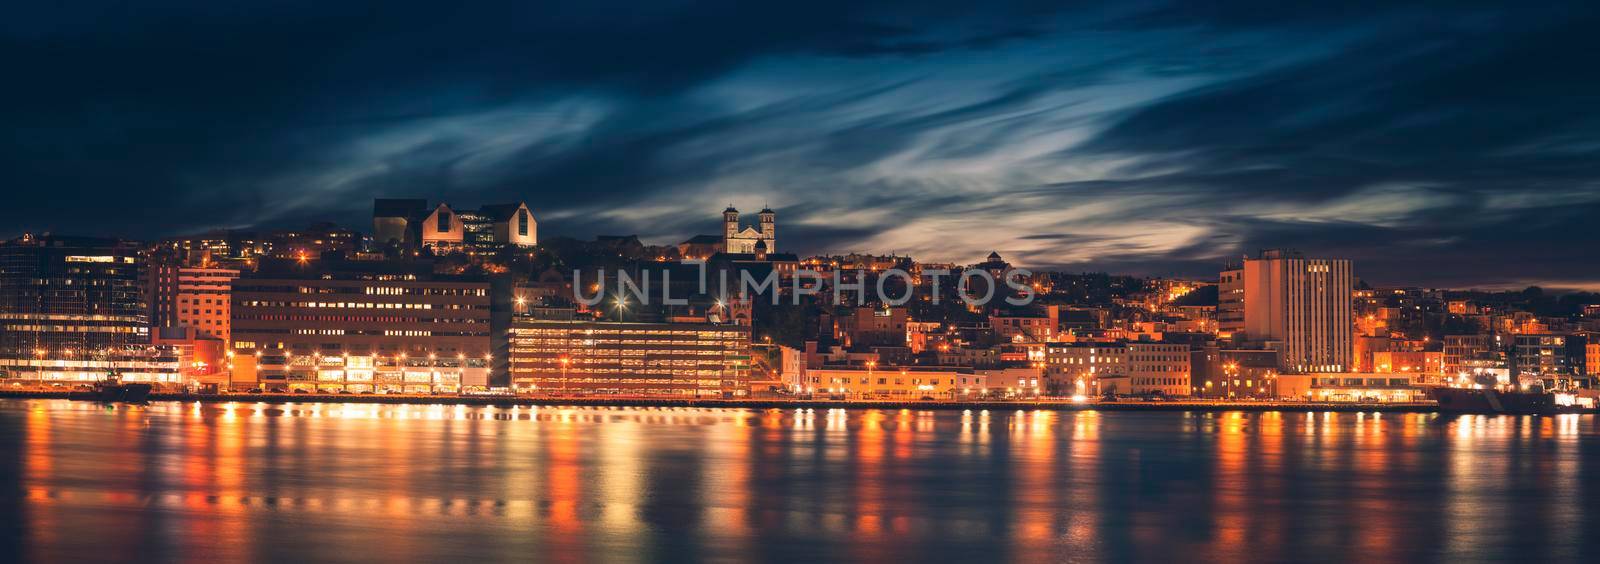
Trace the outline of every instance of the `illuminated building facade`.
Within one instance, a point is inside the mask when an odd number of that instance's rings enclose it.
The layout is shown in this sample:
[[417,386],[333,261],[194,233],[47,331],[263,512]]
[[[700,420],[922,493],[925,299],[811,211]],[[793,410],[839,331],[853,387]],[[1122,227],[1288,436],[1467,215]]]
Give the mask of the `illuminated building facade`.
[[198,337],[215,339],[225,342],[230,340],[230,295],[232,281],[239,276],[239,270],[219,268],[192,268],[163,265],[152,266],[149,290],[152,326],[156,328],[194,328]]
[[1124,375],[1127,365],[1126,348],[1117,343],[1095,342],[1052,342],[1045,345],[1045,376],[1052,384],[1050,388],[1060,394],[1100,394],[1100,378]]
[[1454,377],[1488,371],[1503,370],[1507,368],[1501,336],[1487,334],[1474,334],[1472,335],[1444,335],[1443,340],[1443,374]]
[[1520,379],[1535,379],[1541,381],[1548,388],[1565,389],[1576,384],[1581,387],[1586,386],[1583,374],[1584,363],[1583,358],[1585,339],[1580,336],[1556,334],[1521,334],[1513,336],[1512,361],[1512,374]]
[[990,391],[984,376],[970,368],[915,366],[893,367],[840,367],[809,368],[806,375],[810,382],[805,392],[838,396],[892,399],[918,399],[925,396],[939,398],[977,398],[985,395]]
[[1304,399],[1310,401],[1351,402],[1363,401],[1396,402],[1420,401],[1426,399],[1421,375],[1400,373],[1312,373],[1307,374],[1279,375],[1277,381],[1281,397]]
[[392,262],[364,264],[334,260],[332,264],[302,263],[263,265],[261,272],[236,280],[233,287],[231,361],[234,366],[233,387],[331,392],[373,392],[440,393],[488,387],[491,374],[491,300],[488,282],[479,279],[433,275],[429,265]]
[[537,244],[537,223],[524,203],[491,205],[475,210],[454,210],[448,204],[440,203],[420,223],[422,245],[443,252],[457,251],[490,252],[504,245],[531,247]]
[[1221,338],[1233,338],[1237,335],[1241,335],[1245,328],[1244,303],[1244,271],[1242,265],[1229,267],[1223,270],[1219,278],[1217,316],[1217,328]]
[[1353,279],[1351,261],[1342,259],[1308,259],[1296,253],[1272,250],[1263,252],[1258,258],[1245,260],[1243,266],[1245,336],[1251,341],[1267,343],[1280,351],[1281,368],[1287,372],[1342,372],[1351,370],[1353,353],[1352,305]]
[[769,208],[762,209],[759,213],[759,231],[752,227],[741,227],[738,210],[730,205],[724,212],[723,252],[734,254],[757,254],[759,245],[761,251],[768,253],[776,253],[775,212]]
[[561,392],[591,394],[705,397],[738,397],[748,395],[751,346],[748,326],[693,323],[644,323],[550,320],[520,317],[512,322],[510,333],[510,369],[513,388],[524,391]]
[[1152,343],[1140,343],[1130,342],[1125,344],[1126,376],[1130,389],[1124,393],[1141,394],[1152,394],[1157,393],[1168,396],[1190,396],[1191,371],[1190,360],[1190,347],[1186,344]]
[[143,298],[142,258],[137,247],[121,241],[91,238],[26,235],[0,244],[0,368],[8,378],[51,381],[92,382],[114,375],[128,381],[178,382],[178,358],[170,349],[150,345],[148,310]]

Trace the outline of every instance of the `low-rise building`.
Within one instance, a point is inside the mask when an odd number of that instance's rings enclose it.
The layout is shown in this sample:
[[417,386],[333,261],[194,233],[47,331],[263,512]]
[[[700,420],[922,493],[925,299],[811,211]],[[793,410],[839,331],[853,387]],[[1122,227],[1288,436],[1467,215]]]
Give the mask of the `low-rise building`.
[[835,395],[855,398],[916,399],[927,397],[942,399],[982,397],[990,392],[984,376],[969,368],[913,366],[887,367],[825,366],[808,370],[808,377],[811,381],[810,393]]
[[1126,371],[1130,388],[1126,393],[1139,395],[1148,394],[1159,394],[1167,396],[1191,396],[1190,347],[1184,344],[1130,342],[1125,345]]
[[1281,374],[1277,376],[1279,395],[1284,398],[1311,401],[1352,402],[1366,401],[1395,402],[1421,401],[1427,398],[1418,374],[1396,373],[1313,373],[1309,374]]
[[748,395],[751,360],[750,333],[748,326],[698,323],[645,323],[545,320],[521,317],[512,322],[510,338],[510,370],[513,389],[526,392],[697,397],[736,397]]

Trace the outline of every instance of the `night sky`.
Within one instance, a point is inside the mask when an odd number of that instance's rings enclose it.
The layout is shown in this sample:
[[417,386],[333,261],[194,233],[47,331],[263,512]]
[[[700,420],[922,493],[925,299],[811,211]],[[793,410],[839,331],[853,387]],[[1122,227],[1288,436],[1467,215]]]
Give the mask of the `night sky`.
[[719,230],[719,211],[730,202],[751,214],[768,203],[779,212],[779,251],[903,253],[923,259],[974,262],[996,249],[1018,265],[1150,275],[1215,276],[1219,264],[1258,248],[1283,247],[1356,260],[1357,274],[1376,285],[1600,287],[1600,14],[1594,3],[1204,2],[1023,3],[999,7],[993,2],[671,2],[278,2],[247,9],[211,2],[21,3],[0,20],[0,188],[0,236],[30,231],[146,238],[223,228],[294,227],[329,219],[368,232],[373,196],[420,197],[466,207],[523,199],[541,221],[540,237],[635,233],[660,245]]

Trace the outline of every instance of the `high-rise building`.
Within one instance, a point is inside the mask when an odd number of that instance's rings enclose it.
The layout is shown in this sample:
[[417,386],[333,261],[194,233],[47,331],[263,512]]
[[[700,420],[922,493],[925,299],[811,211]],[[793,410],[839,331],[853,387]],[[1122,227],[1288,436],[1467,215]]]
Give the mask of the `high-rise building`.
[[1245,327],[1244,300],[1244,271],[1242,265],[1231,265],[1223,270],[1219,278],[1217,316],[1217,326],[1220,337],[1233,339],[1243,334]]
[[491,386],[491,284],[478,278],[435,275],[428,263],[341,261],[277,261],[265,263],[257,272],[233,281],[231,345],[234,388],[299,389],[335,392],[389,391],[415,393],[453,392]]
[[161,265],[151,267],[151,282],[148,295],[151,303],[151,322],[153,328],[176,328],[185,327],[195,329],[195,337],[215,339],[225,342],[230,340],[230,297],[232,281],[239,276],[239,270],[220,268],[192,268]]
[[747,326],[693,323],[644,323],[550,320],[522,317],[512,322],[510,341],[510,371],[514,389],[591,394],[711,397],[732,397],[748,395],[750,363],[750,331]]
[[1273,250],[1264,252],[1257,258],[1244,260],[1243,269],[1245,337],[1251,342],[1263,342],[1279,350],[1281,367],[1285,372],[1341,372],[1351,369],[1353,353],[1352,295],[1353,281],[1351,261],[1342,259],[1309,259],[1296,253]]
[[128,381],[177,382],[178,359],[170,350],[150,344],[149,312],[143,297],[142,259],[137,246],[121,241],[91,238],[26,235],[0,244],[0,369],[12,378],[52,381],[96,381],[113,375]]

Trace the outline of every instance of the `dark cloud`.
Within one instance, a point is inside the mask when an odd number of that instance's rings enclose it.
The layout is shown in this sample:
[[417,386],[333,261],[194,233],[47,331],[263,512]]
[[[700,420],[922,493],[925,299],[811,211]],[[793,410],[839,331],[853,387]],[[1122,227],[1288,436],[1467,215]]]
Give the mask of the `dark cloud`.
[[10,79],[0,93],[0,183],[11,197],[0,218],[9,228],[151,237],[222,226],[287,225],[326,219],[364,227],[373,196],[421,196],[469,205],[520,197],[531,202],[548,234],[637,233],[664,242],[714,229],[721,204],[778,206],[784,251],[903,251],[935,260],[976,260],[992,248],[1031,266],[1192,275],[1213,274],[1218,263],[1259,248],[1288,247],[1357,259],[1359,273],[1380,283],[1509,284],[1525,280],[1600,283],[1592,269],[1600,238],[1585,222],[1600,205],[1600,119],[1590,110],[1600,98],[1600,76],[1588,71],[1600,20],[1588,3],[1517,5],[1489,2],[1410,3],[1142,2],[1109,3],[819,2],[793,5],[745,2],[549,3],[505,1],[450,4],[399,2],[285,2],[245,9],[208,2],[17,7],[0,25],[0,62]]

